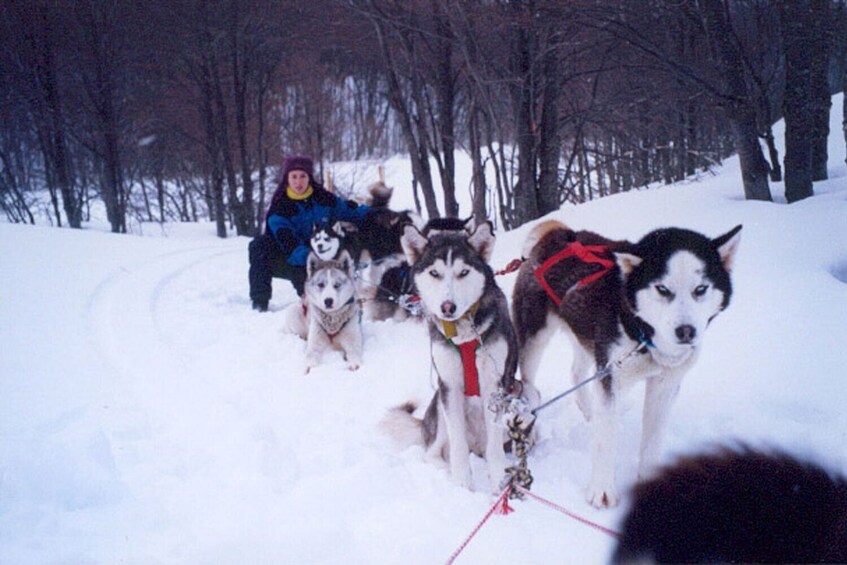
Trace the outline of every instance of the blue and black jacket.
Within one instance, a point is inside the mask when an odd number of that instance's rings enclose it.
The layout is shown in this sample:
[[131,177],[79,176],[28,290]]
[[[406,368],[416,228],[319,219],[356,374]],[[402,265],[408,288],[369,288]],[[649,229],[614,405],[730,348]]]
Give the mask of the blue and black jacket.
[[331,225],[338,221],[348,221],[360,226],[372,209],[368,206],[358,204],[352,201],[347,201],[331,193],[319,185],[312,184],[313,192],[307,199],[296,200],[289,197],[285,187],[281,186],[274,195],[266,219],[266,234],[271,234],[290,266],[305,266],[310,251],[309,240],[316,225]]

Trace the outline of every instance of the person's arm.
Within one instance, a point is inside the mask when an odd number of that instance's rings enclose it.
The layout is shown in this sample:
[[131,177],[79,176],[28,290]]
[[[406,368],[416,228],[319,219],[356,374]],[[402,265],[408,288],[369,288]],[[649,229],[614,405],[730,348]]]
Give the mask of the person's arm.
[[360,225],[372,210],[370,206],[359,204],[353,201],[345,200],[335,195],[336,203],[333,212],[336,221],[348,221]]
[[268,226],[273,237],[286,259],[297,246],[299,241],[296,236],[293,222],[288,218],[277,214],[273,214],[268,217]]

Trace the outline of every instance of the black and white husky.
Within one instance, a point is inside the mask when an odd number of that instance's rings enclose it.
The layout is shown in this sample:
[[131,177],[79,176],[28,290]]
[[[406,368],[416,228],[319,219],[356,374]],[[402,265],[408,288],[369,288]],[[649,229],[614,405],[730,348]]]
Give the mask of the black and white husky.
[[592,426],[592,471],[586,499],[595,507],[612,507],[620,501],[615,486],[617,443],[616,399],[627,385],[646,378],[639,474],[642,478],[656,464],[660,453],[661,433],[684,374],[695,364],[707,325],[729,304],[732,291],[730,271],[740,237],[741,225],[714,240],[690,230],[670,228],[653,231],[637,243],[610,240],[591,232],[571,230],[557,221],[540,223],[529,235],[524,252],[525,258],[514,288],[512,312],[521,352],[521,378],[533,382],[546,343],[556,328],[563,328],[575,347],[571,374],[575,385],[590,376],[590,369],[609,368],[610,374],[578,391],[577,404]]
[[409,405],[394,409],[386,420],[390,433],[411,427],[425,447],[428,459],[448,459],[453,480],[466,487],[471,487],[470,451],[487,460],[491,490],[496,490],[505,470],[504,431],[494,420],[494,414],[485,406],[492,394],[499,390],[513,390],[517,365],[517,341],[509,315],[506,297],[495,283],[493,271],[488,264],[495,240],[490,223],[486,222],[474,228],[455,218],[430,221],[422,232],[413,226],[407,226],[401,241],[412,270],[412,276],[429,327],[434,367],[438,377],[438,387],[421,421],[411,416],[416,407]]
[[343,249],[337,259],[322,260],[312,251],[307,261],[307,276],[303,301],[291,305],[286,311],[286,323],[288,330],[307,340],[305,373],[318,365],[325,350],[337,349],[342,352],[350,370],[356,370],[362,365],[362,333],[359,321],[360,306],[356,296],[356,290],[353,278],[354,266],[350,253]]
[[309,243],[311,249],[320,260],[327,261],[337,259],[343,248],[345,233],[343,227],[339,221],[332,225],[326,225],[322,224],[314,226],[313,230]]

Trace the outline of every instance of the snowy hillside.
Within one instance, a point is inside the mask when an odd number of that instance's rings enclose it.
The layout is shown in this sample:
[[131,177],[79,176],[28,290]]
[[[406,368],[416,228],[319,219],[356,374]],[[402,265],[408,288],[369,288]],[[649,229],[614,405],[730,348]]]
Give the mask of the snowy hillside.
[[[276,280],[269,314],[252,312],[248,298],[246,238],[216,239],[213,225],[145,226],[146,237],[0,223],[0,563],[444,563],[476,526],[494,500],[483,481],[474,493],[453,485],[444,469],[424,462],[422,449],[393,450],[375,429],[386,409],[409,399],[427,401],[432,390],[428,337],[421,325],[410,322],[365,323],[365,366],[351,374],[335,353],[309,374],[303,375],[304,342],[282,332],[280,309],[296,298],[289,284]],[[616,238],[637,239],[653,228],[677,224],[715,236],[740,223],[744,226],[734,277],[735,293],[731,306],[712,324],[700,362],[688,375],[673,411],[664,453],[667,460],[729,441],[783,448],[847,472],[847,175],[839,95],[833,105],[829,180],[815,185],[816,197],[787,206],[779,183],[771,185],[776,203],[744,202],[737,161],[730,160],[712,178],[565,207],[553,216],[578,229],[591,229]],[[613,539],[534,501],[513,501],[514,514],[493,517],[465,549],[457,563],[604,563],[613,547]],[[610,528],[616,528],[626,507],[598,512],[583,501],[589,470],[589,429],[570,398],[543,412],[539,421],[540,441],[529,458],[535,493]],[[636,394],[624,402],[618,485],[623,492],[634,480],[640,419]],[[539,385],[546,399],[566,389],[572,352],[563,339],[544,358]],[[499,233],[493,261],[496,270],[519,255],[529,225],[510,233]],[[411,206],[407,167],[397,158],[387,162],[387,181],[397,188],[396,206]],[[515,275],[504,275],[497,280],[510,295]]]

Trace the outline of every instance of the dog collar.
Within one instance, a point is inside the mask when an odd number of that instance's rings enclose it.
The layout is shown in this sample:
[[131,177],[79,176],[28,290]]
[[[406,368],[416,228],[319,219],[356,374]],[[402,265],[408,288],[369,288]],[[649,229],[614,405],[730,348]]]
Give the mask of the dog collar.
[[625,332],[629,338],[647,347],[640,352],[646,353],[647,349],[655,347],[651,339],[655,333],[655,328],[632,311],[628,304],[625,304],[621,317],[621,323]]
[[441,326],[442,332],[448,340],[451,340],[458,335],[457,328],[457,322],[463,318],[472,319],[475,315],[479,307],[479,303],[477,302],[472,305],[466,312],[455,321],[451,321],[439,319]]

